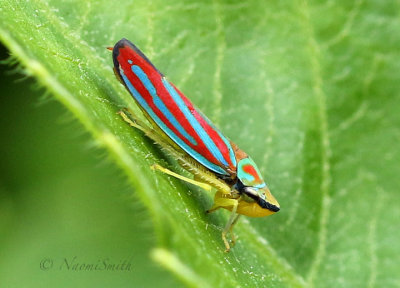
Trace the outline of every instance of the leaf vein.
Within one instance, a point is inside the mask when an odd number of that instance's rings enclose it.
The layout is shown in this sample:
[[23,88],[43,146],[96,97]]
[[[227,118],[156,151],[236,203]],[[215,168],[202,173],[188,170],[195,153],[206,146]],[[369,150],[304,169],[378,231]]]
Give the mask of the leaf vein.
[[321,146],[321,154],[322,176],[320,187],[322,196],[321,211],[318,238],[318,244],[314,259],[311,264],[308,274],[306,278],[308,282],[309,287],[313,287],[316,278],[323,259],[325,257],[327,241],[327,226],[330,215],[331,199],[329,194],[331,180],[330,161],[331,153],[328,124],[326,102],[326,96],[323,90],[323,81],[321,67],[321,50],[319,44],[315,38],[314,31],[310,18],[310,13],[307,0],[301,2],[300,7],[301,13],[303,17],[302,22],[308,42],[308,48],[310,57],[313,82],[313,92],[318,108],[319,125]]
[[331,47],[335,45],[344,39],[349,35],[351,30],[354,23],[355,18],[358,14],[360,10],[361,5],[363,4],[364,0],[357,0],[354,5],[351,11],[350,12],[345,24],[344,25],[341,31],[334,37],[323,45],[326,49]]
[[222,14],[219,0],[213,0],[214,8],[214,14],[216,25],[216,36],[217,46],[215,63],[214,82],[213,88],[214,102],[214,115],[213,120],[218,126],[221,115],[222,107],[221,109],[221,104],[223,96],[222,94],[221,73],[226,45],[224,33],[224,29],[223,18]]

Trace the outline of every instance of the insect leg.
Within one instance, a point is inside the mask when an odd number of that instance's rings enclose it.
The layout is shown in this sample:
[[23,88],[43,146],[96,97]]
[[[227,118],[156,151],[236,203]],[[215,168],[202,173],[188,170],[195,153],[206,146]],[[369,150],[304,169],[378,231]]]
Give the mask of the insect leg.
[[[170,147],[171,143],[167,142],[165,138],[162,136],[152,127],[151,127],[140,120],[133,117],[131,112],[128,108],[124,108],[123,110],[117,112],[122,118],[125,122],[127,122],[130,126],[138,129],[141,131],[148,137],[164,148],[167,149],[172,155],[174,150],[173,147]],[[176,153],[177,155],[180,153]]]
[[234,206],[236,201],[238,201],[232,194],[232,192],[231,191],[228,195],[225,191],[218,190],[215,195],[214,198],[214,202],[212,207],[205,212],[207,213],[211,213],[221,208],[224,208],[230,210],[232,209],[230,207]]
[[230,227],[229,232],[231,234],[232,242],[232,248],[236,243],[237,238],[233,232],[233,228],[235,224],[236,224],[239,219],[241,215],[239,214],[237,214],[235,218]]
[[133,119],[131,111],[127,108],[124,108],[124,109],[117,112],[117,114],[119,114],[125,122],[127,122],[130,126],[138,129],[147,134],[150,129],[151,128],[148,128],[146,124],[145,124],[139,120],[135,119]]
[[214,200],[214,204],[211,209],[210,209],[206,212],[210,213],[220,208],[224,208],[232,211],[229,219],[222,233],[222,238],[224,242],[226,248],[225,252],[229,252],[230,248],[230,246],[228,240],[226,239],[226,235],[228,232],[232,232],[232,228],[239,218],[236,212],[240,197],[237,199],[227,198],[223,197],[222,193],[218,191]]
[[206,211],[206,213],[211,213],[223,207],[219,206],[216,206],[215,203],[211,208]]
[[[131,112],[127,109],[122,109],[124,110],[117,112],[123,119],[126,122],[131,126],[138,129],[144,133],[148,137],[154,141],[158,144],[171,155],[175,157],[184,168],[193,174],[198,176],[198,178],[202,181],[198,181],[182,176],[160,166],[154,168],[172,176],[173,176],[198,186],[210,192],[212,186],[220,190],[225,192],[223,193],[229,193],[230,189],[227,185],[213,175],[201,168],[195,161],[188,157],[179,150],[179,148],[175,147],[176,145],[164,137],[162,132],[154,129],[141,121],[133,117]],[[156,168],[161,167],[161,170]],[[189,181],[185,180],[189,179]]]
[[164,173],[172,176],[189,183],[195,185],[208,191],[210,191],[212,190],[212,186],[202,182],[196,181],[187,177],[183,176],[172,171],[157,164],[153,164],[151,167],[152,170],[158,170]]
[[230,250],[230,246],[226,238],[226,234],[231,231],[235,222],[236,219],[237,221],[237,216],[236,212],[239,201],[235,199],[228,199],[235,201],[235,202],[232,208],[230,217],[222,233],[222,238],[224,242],[226,248],[225,252],[229,252]]

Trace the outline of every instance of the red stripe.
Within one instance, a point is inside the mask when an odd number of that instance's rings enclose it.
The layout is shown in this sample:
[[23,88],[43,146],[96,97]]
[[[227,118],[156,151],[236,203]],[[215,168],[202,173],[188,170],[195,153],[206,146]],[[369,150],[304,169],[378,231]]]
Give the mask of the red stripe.
[[[183,113],[179,108],[172,97],[166,89],[161,80],[161,75],[144,59],[133,50],[127,46],[119,50],[118,61],[127,78],[129,79],[134,87],[142,96],[153,111],[168,128],[172,131],[185,143],[212,163],[224,168],[218,160],[212,154],[193,128]],[[162,100],[165,105],[185,130],[190,135],[195,139],[198,145],[196,146],[191,143],[181,134],[155,105],[152,97],[140,80],[131,70],[131,65],[126,61],[132,60],[135,65],[139,66],[146,74],[156,89],[158,95]],[[216,144],[226,160],[226,153],[228,153],[228,160],[227,162],[231,164],[229,160],[229,150],[216,131],[209,126],[205,119],[200,116],[191,103],[178,89],[176,89],[179,94],[192,113],[209,134],[212,139],[218,139]]]
[[232,162],[231,163],[230,153],[229,149],[226,144],[223,140],[218,132],[213,127],[209,125],[208,121],[201,115],[193,105],[179,89],[177,89],[171,82],[171,84],[176,90],[179,94],[189,109],[200,124],[218,148],[219,150],[231,169],[235,170],[235,168]]
[[244,172],[248,174],[253,176],[255,180],[252,182],[254,182],[256,186],[256,184],[261,184],[265,182],[260,178],[260,176],[256,170],[253,166],[254,165],[247,164],[242,167]]

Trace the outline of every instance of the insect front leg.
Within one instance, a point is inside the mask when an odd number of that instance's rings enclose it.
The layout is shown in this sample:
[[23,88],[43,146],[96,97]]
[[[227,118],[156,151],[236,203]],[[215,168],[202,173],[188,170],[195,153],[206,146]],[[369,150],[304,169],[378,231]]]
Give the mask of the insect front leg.
[[226,248],[225,252],[229,252],[230,250],[230,246],[226,238],[226,234],[229,232],[231,232],[232,240],[232,248],[235,244],[236,239],[234,235],[233,237],[232,231],[233,227],[237,220],[239,215],[236,214],[237,207],[239,202],[238,200],[234,200],[235,202],[232,209],[230,217],[222,233],[222,238],[224,242]]
[[233,228],[235,224],[236,224],[239,219],[241,215],[239,214],[237,214],[230,227],[229,232],[232,238],[232,248],[236,243],[237,238],[236,236],[233,232]]
[[226,248],[225,252],[229,252],[230,250],[230,246],[226,236],[228,232],[231,233],[232,237],[232,247],[235,243],[237,237],[233,236],[232,230],[237,221],[239,217],[240,216],[236,213],[240,198],[236,199],[229,198],[225,198],[221,192],[217,192],[215,197],[214,204],[207,212],[210,213],[220,208],[224,208],[232,211],[229,219],[223,231],[222,232],[222,239],[224,243]]

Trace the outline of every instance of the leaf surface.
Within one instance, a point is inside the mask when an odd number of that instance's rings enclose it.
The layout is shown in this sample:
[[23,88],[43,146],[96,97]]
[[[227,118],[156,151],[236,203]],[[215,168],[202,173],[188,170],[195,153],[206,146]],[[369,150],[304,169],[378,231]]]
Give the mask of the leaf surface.
[[[29,72],[77,117],[99,143],[103,145],[128,177],[135,191],[149,210],[159,239],[159,248],[154,250],[153,257],[191,287],[340,287],[394,287],[399,285],[400,232],[397,228],[400,212],[398,208],[400,123],[399,116],[399,52],[400,45],[398,3],[391,0],[384,3],[359,1],[350,2],[288,1],[281,3],[254,1],[237,2],[233,1],[126,1],[116,4],[106,1],[20,1],[2,0],[0,19],[1,40]],[[211,196],[171,178],[151,171],[149,165],[156,163],[166,164],[166,156],[141,133],[128,127],[115,113],[125,106],[140,114],[129,94],[113,76],[111,55],[105,48],[112,45],[124,36],[139,46],[160,70],[175,84],[236,143],[256,160],[282,210],[272,217],[259,219],[243,219],[236,228],[240,240],[231,253],[225,255],[220,235],[227,213],[206,216],[204,212],[212,204]]]

